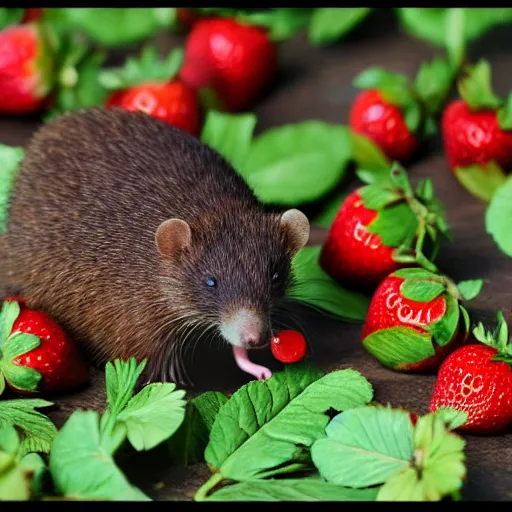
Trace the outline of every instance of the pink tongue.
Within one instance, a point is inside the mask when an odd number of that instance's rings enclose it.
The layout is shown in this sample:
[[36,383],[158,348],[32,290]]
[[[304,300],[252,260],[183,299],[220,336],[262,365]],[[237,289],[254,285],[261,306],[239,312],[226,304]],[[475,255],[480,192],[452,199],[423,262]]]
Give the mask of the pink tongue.
[[262,366],[253,363],[249,360],[247,350],[241,347],[237,346],[233,346],[233,354],[236,362],[239,368],[243,371],[254,376],[259,380],[267,380],[272,376],[272,372],[268,369]]

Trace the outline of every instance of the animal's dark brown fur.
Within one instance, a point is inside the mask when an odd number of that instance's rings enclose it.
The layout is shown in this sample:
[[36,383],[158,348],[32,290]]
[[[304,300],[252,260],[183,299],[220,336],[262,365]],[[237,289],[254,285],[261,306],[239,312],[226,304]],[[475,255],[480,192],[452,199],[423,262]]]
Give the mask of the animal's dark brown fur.
[[[91,109],[62,116],[44,125],[32,138],[16,181],[9,212],[8,237],[2,262],[5,260],[7,292],[24,296],[30,306],[44,310],[58,321],[99,361],[130,357],[148,358],[148,379],[180,379],[178,346],[193,341],[185,335],[193,328],[195,336],[203,326],[214,327],[219,320],[219,313],[233,304],[267,311],[283,294],[288,283],[290,260],[289,238],[277,214],[266,211],[245,183],[219,155],[194,137],[146,115],[116,110]],[[176,261],[161,261],[155,246],[155,233],[161,222],[174,217],[185,220],[191,227],[194,244]],[[217,276],[219,286],[214,291],[203,285],[209,274]],[[277,270],[281,277],[275,284],[270,278]]]

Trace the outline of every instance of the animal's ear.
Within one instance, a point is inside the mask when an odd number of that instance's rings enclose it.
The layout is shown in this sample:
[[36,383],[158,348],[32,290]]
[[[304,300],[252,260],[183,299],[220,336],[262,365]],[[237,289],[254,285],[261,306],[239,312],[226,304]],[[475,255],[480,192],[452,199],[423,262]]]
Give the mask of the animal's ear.
[[155,238],[157,248],[160,255],[165,258],[171,258],[191,244],[191,231],[188,223],[180,219],[173,218],[165,221],[160,224],[156,231]]
[[308,241],[310,232],[310,224],[308,218],[300,211],[296,209],[289,209],[282,214],[280,218],[282,226],[284,227],[287,234],[287,239],[290,250],[294,253],[298,252]]

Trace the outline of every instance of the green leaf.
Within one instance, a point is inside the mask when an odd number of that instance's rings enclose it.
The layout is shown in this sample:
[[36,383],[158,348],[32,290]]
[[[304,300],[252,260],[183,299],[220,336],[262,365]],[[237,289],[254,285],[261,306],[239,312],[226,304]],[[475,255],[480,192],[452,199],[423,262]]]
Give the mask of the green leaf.
[[243,165],[246,161],[250,148],[254,130],[257,122],[256,116],[250,113],[246,114],[228,114],[210,110],[207,114],[203,127],[201,135],[201,141],[207,144],[221,154],[239,172],[243,174]]
[[17,301],[5,301],[2,303],[2,307],[0,311],[0,350],[3,350],[3,345],[8,338],[11,333],[15,320],[19,316],[20,312],[20,307]]
[[368,352],[380,361],[383,365],[391,368],[400,370],[410,364],[419,362],[429,358],[435,354],[435,352],[430,335],[424,335],[411,328],[405,327],[392,327],[373,332],[362,341],[364,346]]
[[153,383],[146,386],[136,395],[132,397],[124,409],[118,414],[117,421],[125,424],[128,440],[137,451],[148,450],[156,446],[173,435],[183,421],[185,410],[185,390],[176,390],[175,383]]
[[[446,44],[446,34],[451,30],[457,30],[457,27],[449,26],[457,19],[448,15],[454,8],[414,8],[395,8],[402,26],[407,32],[414,36],[441,47]],[[463,27],[464,39],[466,43],[477,39],[494,26],[512,21],[512,8],[464,8],[464,23]]]
[[47,8],[49,21],[60,23],[68,29],[83,32],[94,41],[105,47],[116,47],[138,43],[147,39],[156,34],[160,29],[172,27],[175,19],[175,8]]
[[168,442],[169,450],[172,458],[180,464],[185,466],[204,461],[204,452],[209,440],[209,434],[216,416],[222,405],[227,402],[228,398],[222,392],[208,391],[189,401],[186,406],[185,417],[183,422],[175,433]]
[[445,46],[451,63],[454,70],[458,71],[463,63],[465,55],[464,26],[465,24],[466,11],[464,8],[453,8],[448,10],[446,15],[447,19],[445,38]]
[[36,348],[41,344],[41,340],[38,336],[21,332],[16,332],[7,338],[2,347],[2,349],[4,356],[4,360],[11,361],[16,358],[27,353]]
[[348,127],[340,125],[333,125],[320,121],[307,121],[296,124],[292,124],[270,129],[253,140],[245,161],[241,169],[241,173],[260,200],[266,203],[296,206],[319,199],[332,189],[342,178],[352,155]]
[[[314,441],[324,435],[324,431],[329,419],[325,413],[332,408],[338,411],[366,404],[372,399],[373,391],[369,382],[355,370],[350,369],[335,371],[321,377],[319,371],[302,363],[285,366],[284,371],[276,373],[267,381],[252,381],[233,394],[217,415],[210,434],[210,441],[205,452],[205,458],[210,468],[216,472],[213,478],[216,483],[221,479],[245,481],[286,472],[288,467],[296,468],[298,462],[301,466],[303,449],[311,446]],[[203,497],[212,484],[207,482],[198,493]]]
[[439,278],[439,275],[431,272],[422,268],[404,268],[398,270],[393,273],[394,276],[399,277],[405,279],[415,279],[419,280],[428,279],[434,279]]
[[329,483],[314,477],[296,479],[276,479],[254,480],[224,487],[207,497],[205,501],[300,501],[304,502],[315,501],[374,501],[379,489],[353,489]]
[[459,94],[471,110],[492,109],[497,109],[503,104],[502,100],[493,92],[491,84],[491,68],[488,61],[482,59],[474,65],[467,66],[462,77],[458,80],[458,86]]
[[444,420],[441,416],[434,414],[429,414],[419,418],[414,430],[413,441],[415,453],[415,468],[408,468],[403,472],[394,475],[382,486],[377,497],[377,501],[439,501],[444,497],[458,492],[461,488],[466,474],[464,450],[465,443],[463,439],[446,428]]
[[367,226],[367,230],[371,233],[379,235],[383,245],[390,247],[398,247],[408,238],[415,234],[418,228],[418,220],[408,204],[404,202],[402,202],[380,210],[374,220]]
[[454,170],[454,175],[462,186],[471,194],[477,198],[489,202],[497,189],[506,182],[507,177],[501,168],[493,161],[481,166],[476,164],[465,168],[457,167]]
[[503,106],[503,107],[498,110],[497,115],[498,123],[501,129],[509,131],[512,130],[512,93],[509,93],[507,100]]
[[53,443],[50,459],[50,469],[56,489],[65,496],[85,500],[95,499],[121,501],[149,501],[149,498],[138,489],[130,484],[124,475],[116,465],[110,454],[101,447],[99,424],[99,417],[97,411],[84,411],[78,410],[73,413],[59,432]]
[[247,22],[252,25],[256,25],[267,29],[267,37],[273,41],[283,41],[290,38],[307,26],[311,17],[313,8],[273,8],[260,12],[249,12],[251,13],[241,12],[236,15],[236,19],[243,23]]
[[0,8],[0,30],[2,30],[10,25],[15,25],[20,24],[24,16],[25,8]]
[[51,445],[57,433],[56,427],[48,417],[35,410],[53,405],[53,403],[40,399],[34,399],[24,398],[22,399],[0,400],[0,424],[5,423],[10,423],[19,428],[22,434],[21,443],[20,454],[23,455],[30,452],[36,452],[49,453]]
[[512,232],[510,228],[512,220],[512,178],[508,178],[508,180],[496,190],[486,211],[485,218],[485,222],[486,232],[491,235],[495,243],[502,252],[508,256],[512,257]]
[[364,186],[359,189],[359,193],[363,201],[365,207],[372,210],[379,210],[390,204],[403,199],[404,195],[400,189],[383,186],[379,182],[368,185]]
[[328,228],[331,226],[348,194],[347,192],[343,192],[338,194],[324,206],[323,210],[312,220],[312,224],[319,227]]
[[349,487],[362,488],[383,483],[393,475],[409,465],[413,455],[412,439],[413,428],[409,413],[403,410],[380,406],[367,406],[345,411],[333,418],[326,429],[326,437],[315,442],[311,449],[312,460],[322,476],[329,482]]
[[470,280],[462,281],[457,284],[457,287],[462,296],[463,300],[471,300],[478,296],[483,286],[483,280],[479,279],[474,280]]
[[445,102],[453,84],[454,74],[453,70],[449,63],[443,58],[436,58],[429,62],[422,62],[414,82],[414,89],[430,114],[438,114],[441,110]]
[[11,192],[14,185],[16,175],[19,169],[24,156],[24,149],[20,147],[14,147],[3,144],[0,144],[0,235],[7,231],[9,201]]
[[329,314],[347,321],[358,322],[365,320],[371,298],[365,295],[343,288],[327,275],[319,265],[319,257],[322,246],[308,246],[301,249],[294,257],[292,261],[292,270],[294,277],[294,283],[287,294],[289,298],[317,307]]
[[452,296],[446,293],[445,297],[446,305],[446,310],[443,316],[436,322],[425,327],[429,331],[436,342],[439,346],[443,346],[452,341],[459,326],[460,312],[458,301]]
[[374,142],[367,137],[356,133],[350,130],[350,139],[352,147],[352,157],[358,167],[356,173],[359,179],[366,183],[371,183],[375,181],[385,180],[389,180],[389,170],[391,162]]
[[422,108],[418,102],[414,101],[409,104],[403,108],[404,117],[404,121],[407,127],[411,133],[417,133],[420,129],[423,118]]
[[464,411],[460,411],[449,407],[440,407],[433,413],[443,421],[446,427],[450,430],[454,430],[461,426],[466,422],[468,417],[468,413]]
[[0,450],[8,454],[16,455],[20,447],[20,439],[18,434],[14,426],[11,422],[3,422],[0,425]]
[[25,366],[21,366],[5,361],[0,361],[0,371],[7,382],[12,386],[21,390],[30,391],[38,391],[38,386],[42,378],[42,374],[36,370]]
[[308,37],[311,44],[318,46],[331,43],[345,35],[361,22],[372,10],[372,8],[315,8],[312,15],[308,29]]
[[446,291],[445,286],[442,282],[437,281],[413,279],[405,279],[400,286],[400,291],[403,296],[408,299],[419,302],[428,303],[436,298]]
[[49,472],[45,462],[44,461],[41,456],[36,453],[29,453],[21,458],[19,464],[22,469],[31,475],[31,496],[41,496],[43,493],[45,482],[45,477]]

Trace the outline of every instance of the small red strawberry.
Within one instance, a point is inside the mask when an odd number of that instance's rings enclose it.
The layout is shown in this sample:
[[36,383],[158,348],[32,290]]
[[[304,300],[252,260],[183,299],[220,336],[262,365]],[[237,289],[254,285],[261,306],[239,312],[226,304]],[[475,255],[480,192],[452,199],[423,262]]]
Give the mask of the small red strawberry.
[[4,300],[0,316],[0,395],[5,388],[5,383],[18,394],[49,393],[68,392],[84,386],[88,380],[88,367],[77,348],[58,324],[43,312],[28,308],[22,300],[11,297]]
[[512,168],[512,92],[507,103],[493,93],[491,86],[491,69],[488,61],[480,60],[476,65],[468,66],[458,82],[458,88],[461,98],[450,103],[444,111],[442,119],[442,131],[446,154],[451,169],[461,184],[472,194],[484,200],[489,200],[497,186],[506,179],[505,172]]
[[465,308],[458,303],[462,299],[469,300],[478,294],[483,283],[479,280],[461,282],[457,287],[449,278],[418,268],[409,268],[396,271],[383,280],[373,295],[360,338],[365,348],[385,366],[395,370],[407,372],[427,372],[437,368],[443,359],[466,338],[469,330],[469,318]]
[[184,82],[197,89],[210,87],[218,96],[225,109],[229,111],[237,111],[251,107],[256,99],[268,86],[277,71],[277,52],[275,44],[268,37],[265,29],[255,26],[251,26],[231,18],[215,17],[202,18],[195,23],[186,41],[184,65],[179,74]]
[[432,134],[436,129],[436,117],[450,89],[454,74],[448,62],[442,59],[436,59],[431,63],[423,63],[413,83],[404,75],[391,73],[379,67],[370,68],[357,75],[352,85],[365,90],[356,97],[349,114],[349,124],[353,132],[370,139],[389,160],[396,160],[403,163],[408,162],[416,152],[422,140]]
[[0,114],[22,114],[34,112],[40,110],[52,87],[54,62],[46,26],[37,22],[9,26],[0,31]]
[[307,344],[305,338],[300,332],[292,330],[285,330],[280,332],[275,336],[272,337],[271,342],[271,352],[275,358],[284,363],[294,363],[299,361],[305,356],[307,349]]
[[[326,273],[343,285],[368,291],[374,290],[383,279],[393,271],[406,266],[422,266],[435,272],[436,268],[433,262],[437,253],[439,233],[447,237],[448,231],[443,215],[441,202],[434,198],[432,185],[429,179],[419,184],[415,192],[411,188],[405,170],[395,163],[390,174],[390,180],[378,180],[351,193],[344,201],[331,227],[320,256],[320,264]],[[428,259],[424,252],[425,242],[430,245]]]
[[481,342],[466,345],[458,349],[446,358],[439,369],[430,405],[431,412],[443,407],[448,407],[468,413],[468,417],[465,423],[457,429],[462,432],[477,434],[499,434],[512,422],[512,346],[508,340],[508,330],[501,311],[498,315],[499,325],[494,333],[486,332],[481,322],[473,331],[475,338]]
[[141,111],[190,133],[195,136],[199,135],[201,123],[200,104],[196,91],[179,79],[174,78],[182,62],[182,52],[178,49],[174,50],[164,62],[159,61],[156,49],[152,47],[146,47],[139,60],[132,58],[128,59],[124,68],[120,70],[106,70],[101,73],[100,80],[104,87],[112,91],[105,103],[106,108],[120,107],[130,111]]

